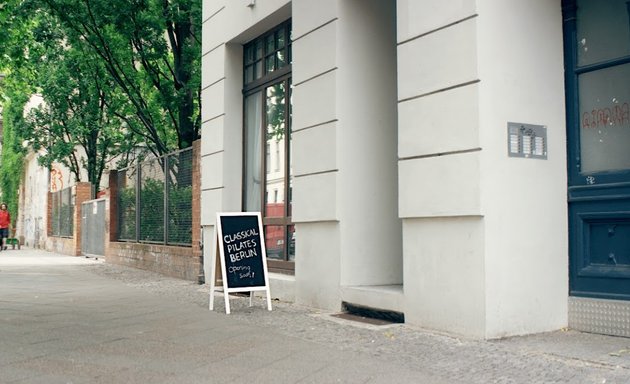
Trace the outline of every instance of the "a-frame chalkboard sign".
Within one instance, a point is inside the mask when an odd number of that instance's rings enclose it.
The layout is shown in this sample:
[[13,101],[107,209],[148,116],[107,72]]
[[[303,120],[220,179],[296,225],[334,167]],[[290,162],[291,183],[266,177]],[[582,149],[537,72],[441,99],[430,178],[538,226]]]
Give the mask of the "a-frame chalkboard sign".
[[215,290],[218,290],[217,257],[220,258],[221,277],[225,303],[226,314],[230,314],[229,293],[236,292],[250,292],[250,307],[252,303],[252,298],[255,291],[265,291],[268,310],[272,310],[269,286],[266,253],[260,212],[239,212],[237,213],[217,213],[216,220],[214,245],[211,263],[210,296],[209,309],[213,311]]

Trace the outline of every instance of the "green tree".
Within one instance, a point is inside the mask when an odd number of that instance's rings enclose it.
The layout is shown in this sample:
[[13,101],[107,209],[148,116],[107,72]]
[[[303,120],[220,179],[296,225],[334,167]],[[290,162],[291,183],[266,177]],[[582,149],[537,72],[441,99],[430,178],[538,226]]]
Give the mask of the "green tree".
[[18,190],[22,174],[24,153],[22,146],[22,139],[19,133],[24,125],[23,110],[33,90],[31,83],[35,77],[34,73],[26,63],[26,43],[30,38],[30,23],[21,21],[20,15],[12,11],[20,0],[3,0],[0,4],[0,107],[3,126],[2,147],[2,153],[0,159],[0,192],[2,196],[2,201],[6,202],[14,220],[18,213]]
[[201,1],[194,0],[29,0],[33,9],[47,12],[59,19],[64,27],[70,44],[85,43],[98,58],[117,86],[126,103],[118,102],[114,110],[117,116],[125,121],[130,130],[141,137],[150,151],[159,156],[177,148],[187,148],[200,136],[200,49]]
[[37,73],[46,73],[46,76],[39,76],[36,83],[44,102],[29,112],[27,122],[20,133],[22,137],[30,142],[35,150],[46,149],[40,152],[39,163],[48,166],[55,162],[63,163],[72,173],[76,181],[81,181],[81,172],[85,169],[90,183],[98,188],[108,160],[133,149],[133,141],[128,134],[120,130],[123,121],[112,112],[106,100],[113,98],[104,71],[93,59],[81,44],[68,45],[63,31],[54,18],[42,14],[31,30],[34,36],[28,51],[34,59],[30,64]]
[[[41,93],[46,103],[29,115],[28,123],[15,133],[30,141],[36,149],[44,148],[48,151],[42,158],[43,165],[58,161],[68,166],[78,180],[81,168],[87,169],[90,182],[98,185],[106,157],[125,152],[137,141],[157,156],[178,148],[186,148],[200,135],[200,41],[201,2],[196,0],[6,0],[0,4],[0,70],[28,85],[27,89]],[[76,156],[76,146],[82,146],[87,157]]]
[[5,79],[2,84],[3,88],[2,112],[3,128],[3,135],[2,152],[0,160],[0,189],[2,193],[2,201],[7,203],[9,211],[14,222],[18,212],[19,186],[23,169],[23,162],[24,154],[21,145],[21,138],[16,133],[24,123],[23,113],[23,109],[29,98],[28,92],[24,92],[24,89],[18,84],[11,84]]

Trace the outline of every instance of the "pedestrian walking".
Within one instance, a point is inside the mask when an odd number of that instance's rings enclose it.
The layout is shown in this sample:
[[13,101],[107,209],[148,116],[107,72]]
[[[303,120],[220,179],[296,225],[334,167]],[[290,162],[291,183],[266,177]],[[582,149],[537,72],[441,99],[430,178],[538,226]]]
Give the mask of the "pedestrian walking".
[[11,223],[11,217],[7,207],[6,203],[2,203],[0,206],[0,250],[6,250],[7,248],[6,244],[6,240],[9,236],[9,230]]

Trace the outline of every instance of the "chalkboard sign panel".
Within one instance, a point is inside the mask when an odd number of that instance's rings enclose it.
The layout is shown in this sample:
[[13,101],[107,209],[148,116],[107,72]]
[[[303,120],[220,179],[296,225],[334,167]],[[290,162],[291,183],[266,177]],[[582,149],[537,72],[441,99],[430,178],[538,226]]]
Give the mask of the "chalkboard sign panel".
[[221,232],[221,242],[223,250],[222,255],[224,259],[227,273],[227,284],[228,288],[236,288],[265,286],[265,269],[263,265],[263,248],[261,238],[261,229],[259,225],[257,216],[253,215],[244,215],[240,216],[220,216]]
[[250,292],[250,306],[254,291],[266,291],[268,309],[271,310],[271,304],[266,259],[266,253],[261,216],[259,212],[238,212],[236,213],[217,213],[217,217],[215,229],[215,244],[212,257],[211,266],[210,302],[209,309],[213,309],[215,292],[218,278],[217,271],[217,257],[219,257],[226,312],[230,313],[229,292]]

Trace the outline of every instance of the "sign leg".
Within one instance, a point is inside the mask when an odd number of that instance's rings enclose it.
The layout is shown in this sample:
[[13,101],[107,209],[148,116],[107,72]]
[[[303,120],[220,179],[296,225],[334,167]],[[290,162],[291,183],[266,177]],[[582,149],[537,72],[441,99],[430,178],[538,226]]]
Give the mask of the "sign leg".
[[[216,262],[218,255],[218,241],[216,233],[213,240],[214,244],[213,251],[210,264],[211,268],[210,276],[209,309],[212,311],[214,307],[214,299],[216,283],[216,272],[217,274]],[[215,229],[216,232],[216,226]]]
[[230,314],[230,309],[229,296],[229,292],[224,287],[224,297],[226,314]]
[[267,306],[269,311],[273,310],[272,309],[271,298],[270,294],[270,290],[268,286],[267,287],[266,292]]

